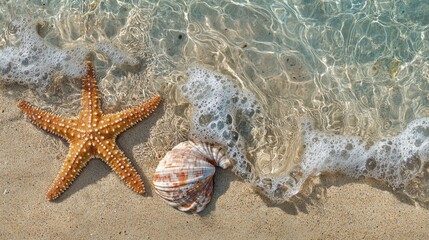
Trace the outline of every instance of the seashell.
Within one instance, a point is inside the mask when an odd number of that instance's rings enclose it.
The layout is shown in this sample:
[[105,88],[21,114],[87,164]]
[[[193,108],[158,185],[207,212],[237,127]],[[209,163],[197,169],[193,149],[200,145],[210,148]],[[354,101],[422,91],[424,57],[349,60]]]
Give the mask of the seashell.
[[231,166],[232,162],[225,154],[222,149],[211,144],[199,142],[186,141],[177,145],[170,151],[166,155],[159,163],[154,174],[153,182],[153,186],[157,194],[170,205],[182,211],[187,211],[198,212],[202,211],[211,200],[213,188],[213,178],[216,166],[224,168]]

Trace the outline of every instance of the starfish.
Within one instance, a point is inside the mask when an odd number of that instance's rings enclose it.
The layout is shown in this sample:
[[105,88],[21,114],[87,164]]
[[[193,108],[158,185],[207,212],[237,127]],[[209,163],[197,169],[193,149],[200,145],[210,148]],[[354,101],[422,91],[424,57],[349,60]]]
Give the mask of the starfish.
[[45,130],[66,139],[70,145],[68,154],[55,180],[47,193],[47,199],[52,200],[56,199],[68,188],[83,169],[92,158],[99,158],[109,165],[132,190],[143,195],[145,189],[141,178],[129,160],[116,144],[116,137],[120,134],[148,116],[156,108],[160,101],[160,96],[156,96],[149,101],[117,113],[109,114],[104,114],[101,109],[96,82],[95,72],[91,63],[87,62],[87,71],[82,81],[82,98],[81,100],[82,108],[78,116],[74,118],[64,118],[42,110],[23,100],[19,101],[17,105],[32,123]]

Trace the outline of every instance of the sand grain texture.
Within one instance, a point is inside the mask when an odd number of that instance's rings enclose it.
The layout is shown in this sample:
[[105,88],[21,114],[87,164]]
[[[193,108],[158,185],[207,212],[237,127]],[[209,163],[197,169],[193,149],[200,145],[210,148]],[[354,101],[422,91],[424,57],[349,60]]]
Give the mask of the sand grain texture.
[[[429,235],[429,210],[403,202],[389,191],[359,183],[344,184],[328,188],[326,200],[316,205],[297,210],[288,205],[270,206],[245,183],[226,170],[219,170],[215,178],[214,198],[206,210],[199,215],[193,215],[180,212],[168,206],[149,189],[145,196],[138,195],[126,187],[109,167],[99,160],[92,160],[82,173],[58,201],[51,202],[46,200],[45,193],[54,179],[67,153],[67,145],[59,138],[48,134],[29,123],[16,108],[16,99],[0,96],[0,191],[1,195],[0,216],[0,239],[178,239],[219,239],[220,235],[224,239],[427,239]],[[130,158],[144,178],[144,182],[148,187],[157,163],[155,159],[135,159],[133,152],[136,146],[145,142],[149,137],[149,130],[157,120],[157,116],[153,116],[121,135],[118,141],[120,146]]]

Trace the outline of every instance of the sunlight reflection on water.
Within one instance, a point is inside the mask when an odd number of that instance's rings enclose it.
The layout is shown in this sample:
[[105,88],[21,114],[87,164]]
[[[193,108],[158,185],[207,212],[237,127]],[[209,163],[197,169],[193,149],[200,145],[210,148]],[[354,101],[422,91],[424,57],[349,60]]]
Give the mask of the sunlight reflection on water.
[[[0,5],[0,25],[4,30],[10,20],[22,14],[36,15],[50,24],[39,32],[49,42],[60,48],[87,43],[110,41],[139,59],[143,68],[134,72],[150,72],[153,88],[176,94],[164,95],[166,105],[179,103],[178,107],[168,106],[177,112],[176,117],[183,117],[183,98],[170,88],[186,80],[186,70],[189,66],[200,65],[229,76],[234,83],[250,91],[259,100],[265,121],[254,129],[266,135],[247,144],[250,159],[257,174],[285,175],[300,161],[301,135],[299,125],[303,116],[315,119],[317,129],[338,134],[357,135],[368,141],[372,141],[398,133],[412,120],[427,116],[429,108],[429,90],[428,43],[429,5],[423,1],[300,1],[213,1],[63,1],[60,5],[55,1],[41,1],[25,2],[25,7],[18,7],[12,3]],[[101,83],[109,89],[110,82],[129,76],[124,71],[120,71],[107,59],[97,53],[95,57],[99,75],[106,81]],[[136,96],[146,88],[146,80],[124,91]],[[14,41],[7,34],[2,32],[0,46],[6,46]],[[121,94],[113,91],[109,94]]]

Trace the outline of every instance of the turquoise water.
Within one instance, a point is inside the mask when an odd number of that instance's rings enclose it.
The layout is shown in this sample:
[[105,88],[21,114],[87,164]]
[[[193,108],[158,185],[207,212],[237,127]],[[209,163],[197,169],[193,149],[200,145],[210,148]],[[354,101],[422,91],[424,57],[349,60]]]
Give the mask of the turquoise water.
[[[37,36],[30,35],[55,49],[65,50],[64,56],[73,55],[78,59],[89,58],[95,62],[107,108],[113,109],[128,105],[155,92],[160,92],[165,101],[166,117],[183,128],[184,136],[191,126],[192,110],[180,91],[180,85],[186,81],[188,67],[198,65],[225,75],[241,89],[248,91],[257,99],[261,112],[251,119],[237,117],[236,123],[249,121],[244,131],[237,131],[241,150],[249,166],[249,175],[244,174],[251,183],[259,181],[258,176],[282,177],[290,174],[303,159],[303,135],[300,126],[303,118],[314,120],[316,128],[323,132],[357,136],[370,143],[400,133],[413,120],[428,116],[429,110],[429,68],[428,64],[429,48],[429,4],[424,1],[310,1],[109,1],[18,1],[0,3],[0,25],[4,30],[0,36],[0,46],[3,50],[14,45],[18,50],[24,46],[15,31],[17,27],[10,24],[12,20],[25,16],[38,21]],[[65,80],[52,82],[47,80],[49,94],[38,94],[50,104],[61,104],[65,98],[70,108],[78,108],[78,94],[54,91],[61,85],[74,85],[66,79],[75,76],[68,64],[61,67]],[[0,65],[4,73],[9,65],[21,66],[23,62],[4,55]],[[57,78],[58,66],[54,64],[47,74],[52,78]],[[7,82],[19,82],[12,74]],[[83,46],[86,50],[67,52]],[[108,43],[107,47],[100,47],[100,43]],[[23,49],[24,55],[32,49]],[[47,95],[58,97],[50,100]],[[426,167],[421,166],[419,173]]]

